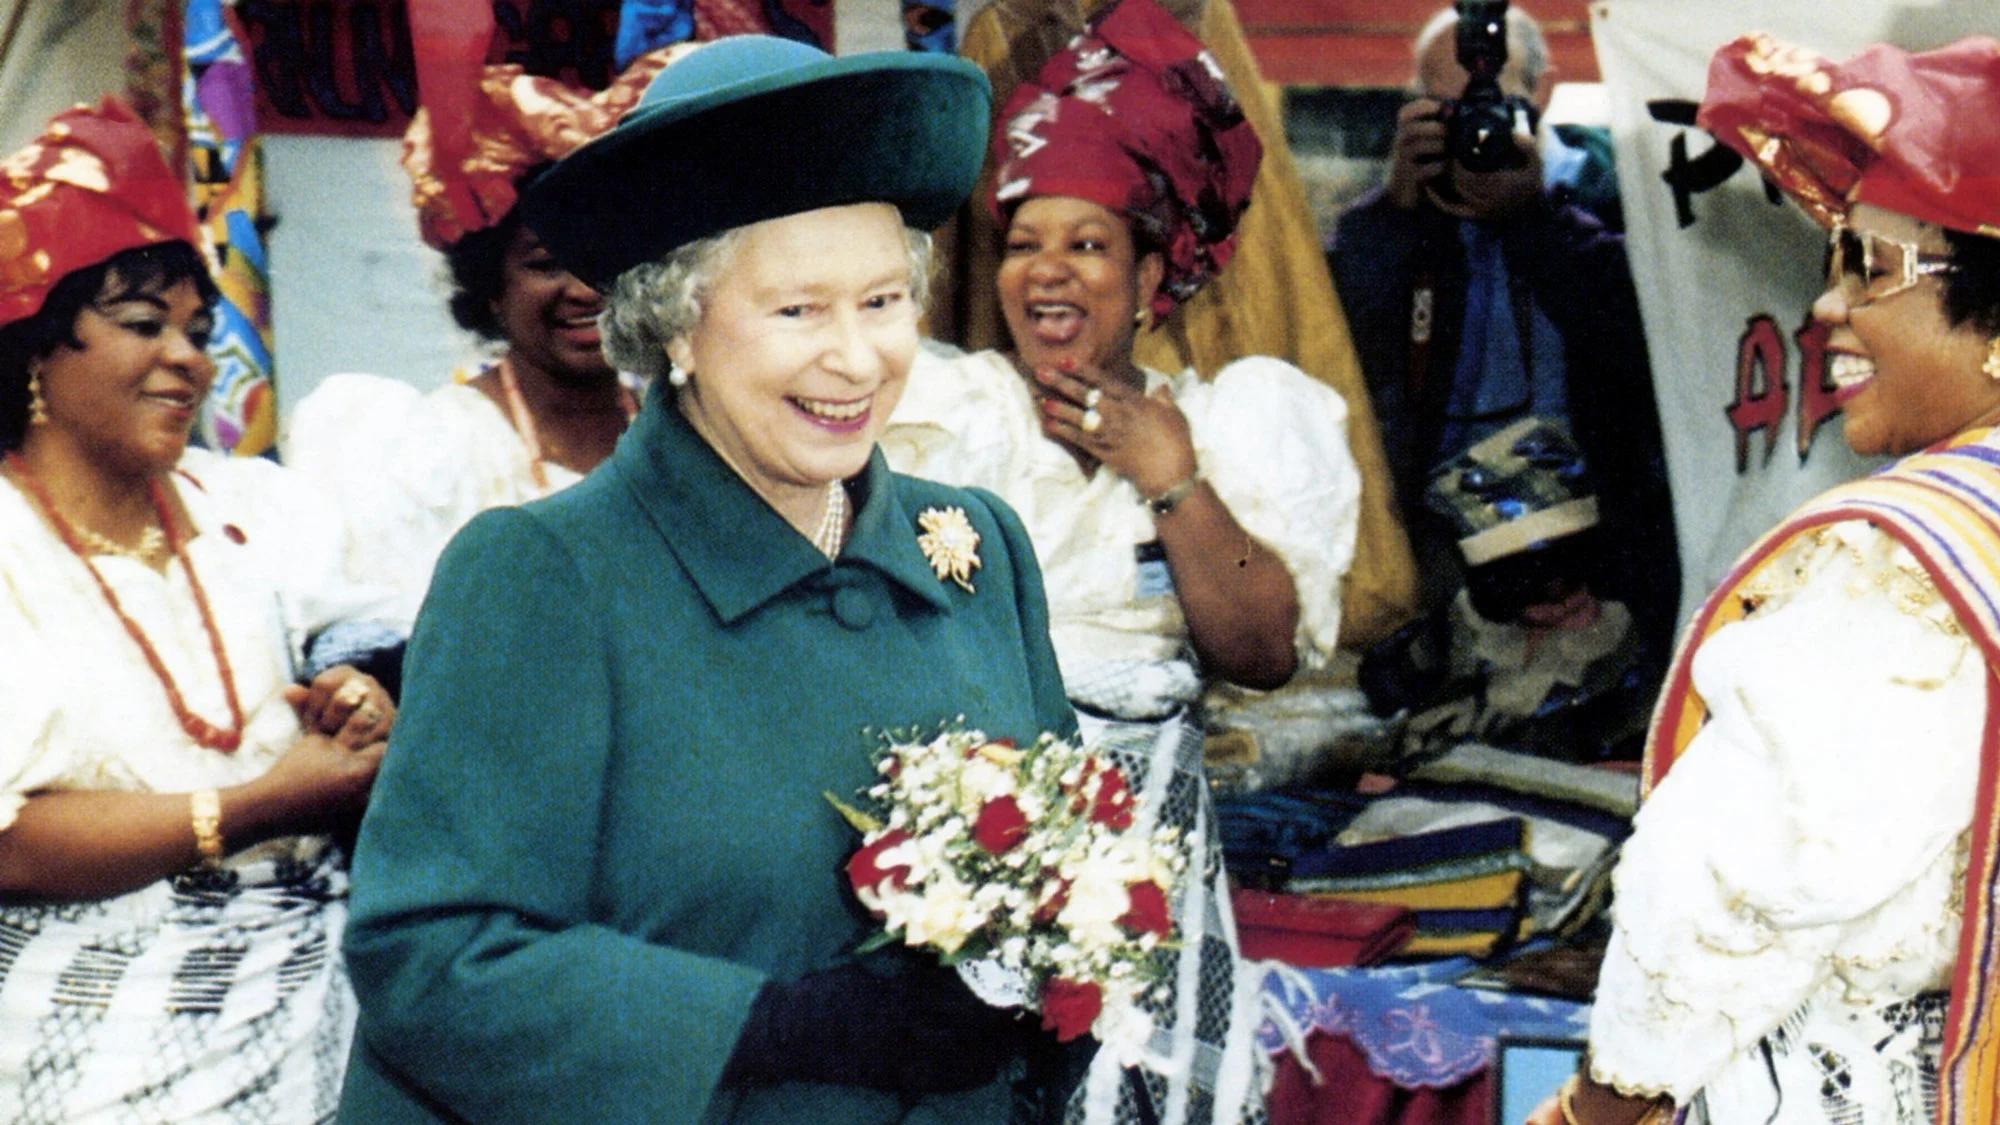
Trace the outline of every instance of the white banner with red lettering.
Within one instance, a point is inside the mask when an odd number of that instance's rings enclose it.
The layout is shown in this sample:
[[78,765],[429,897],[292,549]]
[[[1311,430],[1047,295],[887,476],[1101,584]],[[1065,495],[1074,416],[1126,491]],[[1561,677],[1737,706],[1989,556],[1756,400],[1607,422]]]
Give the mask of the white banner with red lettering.
[[1632,269],[1646,325],[1674,496],[1685,583],[1684,617],[1720,578],[1740,551],[1804,500],[1873,466],[1847,449],[1822,371],[1823,331],[1814,329],[1807,310],[1823,286],[1824,236],[1800,209],[1768,190],[1754,169],[1692,124],[1713,50],[1743,33],[1759,29],[1840,60],[1877,40],[1923,50],[1972,34],[2000,32],[2000,19],[1984,0],[1894,4],[1873,0],[1601,0],[1592,7],[1592,31],[1608,95]]

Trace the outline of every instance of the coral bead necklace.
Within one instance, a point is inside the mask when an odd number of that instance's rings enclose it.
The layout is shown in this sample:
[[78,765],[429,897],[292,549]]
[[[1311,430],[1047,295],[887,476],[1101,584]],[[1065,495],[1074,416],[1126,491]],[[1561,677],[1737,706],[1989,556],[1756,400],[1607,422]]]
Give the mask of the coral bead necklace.
[[231,669],[209,601],[186,552],[186,540],[177,533],[165,487],[156,477],[147,484],[170,553],[182,564],[216,663],[230,716],[230,728],[224,729],[191,711],[163,661],[141,628],[123,609],[114,591],[100,573],[76,528],[62,515],[41,483],[32,475],[18,453],[9,451],[4,462],[22,484],[65,545],[86,567],[107,603],[141,651],[147,663],[164,688],[170,704],[183,730],[201,746],[228,753],[240,747],[244,722],[244,715]]

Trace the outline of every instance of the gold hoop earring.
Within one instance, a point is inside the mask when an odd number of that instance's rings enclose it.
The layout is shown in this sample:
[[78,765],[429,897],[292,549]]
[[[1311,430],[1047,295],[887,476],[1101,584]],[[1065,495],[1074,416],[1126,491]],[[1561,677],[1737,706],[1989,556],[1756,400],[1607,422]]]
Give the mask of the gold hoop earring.
[[1983,373],[1990,379],[1996,382],[2000,382],[2000,336],[1995,336],[1989,340],[1989,345],[1987,355],[1982,366]]
[[39,364],[31,368],[28,384],[28,412],[27,421],[30,426],[45,425],[49,420],[41,386]]

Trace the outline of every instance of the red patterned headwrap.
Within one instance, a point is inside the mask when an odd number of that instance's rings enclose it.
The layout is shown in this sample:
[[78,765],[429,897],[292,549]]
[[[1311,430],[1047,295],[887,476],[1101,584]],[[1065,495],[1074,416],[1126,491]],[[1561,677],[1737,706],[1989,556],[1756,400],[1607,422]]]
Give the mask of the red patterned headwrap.
[[149,129],[124,102],[108,96],[96,110],[80,104],[55,116],[42,134],[27,146],[0,161],[0,325],[38,313],[53,286],[70,272],[102,263],[122,251],[172,241],[202,246],[183,180],[170,170]]
[[[411,178],[422,238],[430,245],[441,250],[470,233],[496,225],[512,210],[517,198],[515,179],[534,165],[555,161],[612,126],[638,99],[650,80],[671,62],[699,45],[691,42],[657,49],[638,57],[610,86],[593,94],[548,78],[527,75],[518,64],[484,66],[470,120],[459,123],[459,135],[448,139],[435,135],[429,110],[420,107],[403,138],[403,165]],[[439,151],[465,152],[464,158],[438,166]]]
[[1831,63],[1816,54],[1757,32],[1723,46],[1713,58],[1698,123],[1753,162],[1823,226],[1829,226],[1857,203],[1869,203],[1952,229],[2000,237],[2000,40],[1975,36],[1932,51],[1913,53],[1885,44],[1872,45],[1845,63]]
[[1166,276],[1151,308],[1162,319],[1225,266],[1234,250],[1237,223],[1248,204],[1263,148],[1207,49],[1153,0],[1122,0],[1095,17],[1082,33],[1010,96],[992,141],[992,161],[998,169],[992,204],[1004,223],[1013,206],[1033,196],[1067,196],[1088,200],[1124,215],[1138,234],[1165,249]]

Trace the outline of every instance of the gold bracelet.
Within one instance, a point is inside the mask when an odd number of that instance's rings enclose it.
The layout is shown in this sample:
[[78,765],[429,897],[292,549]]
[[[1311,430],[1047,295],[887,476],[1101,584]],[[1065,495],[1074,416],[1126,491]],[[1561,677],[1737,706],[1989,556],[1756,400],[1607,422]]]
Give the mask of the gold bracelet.
[[1143,498],[1146,505],[1157,518],[1168,514],[1192,493],[1203,478],[1198,468],[1153,498]]
[[1573,1073],[1559,1088],[1557,1095],[1557,1104],[1565,1125],[1581,1125],[1573,1107],[1573,1098],[1580,1085],[1580,1077]]
[[[1557,1095],[1558,1108],[1566,1125],[1583,1125],[1574,1110],[1573,1100],[1582,1083],[1581,1070],[1566,1079],[1559,1089]],[[1675,1105],[1671,1099],[1656,1098],[1649,1100],[1644,1111],[1628,1125],[1666,1125],[1674,1119]]]
[[206,789],[193,792],[190,796],[190,820],[197,847],[204,865],[211,867],[218,865],[227,853],[220,830],[221,812],[218,790]]

